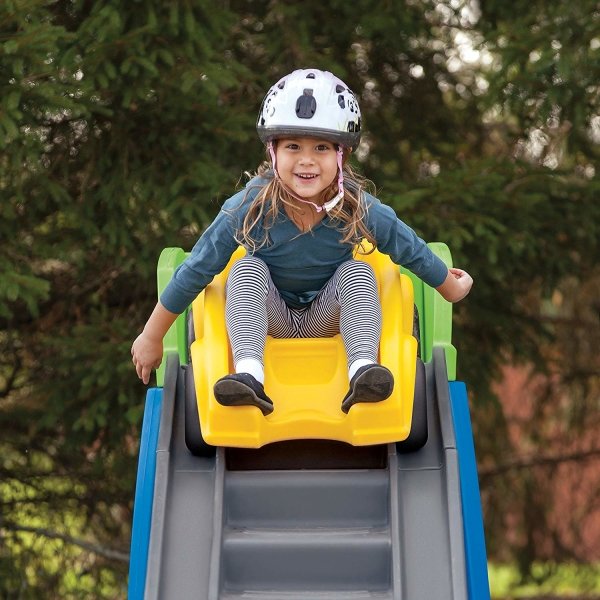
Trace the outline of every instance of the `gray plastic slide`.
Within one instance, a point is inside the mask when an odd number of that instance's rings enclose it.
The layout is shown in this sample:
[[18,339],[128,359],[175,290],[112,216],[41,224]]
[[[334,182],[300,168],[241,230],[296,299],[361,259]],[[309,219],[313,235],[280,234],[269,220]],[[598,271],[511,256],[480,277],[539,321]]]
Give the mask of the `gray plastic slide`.
[[178,600],[468,600],[458,461],[443,352],[434,352],[434,361],[426,365],[429,431],[428,443],[418,452],[402,454],[394,444],[356,448],[343,443],[318,440],[295,441],[273,444],[258,450],[218,449],[215,459],[191,456],[184,443],[185,368],[172,359],[168,362],[161,419],[145,595],[145,599]]

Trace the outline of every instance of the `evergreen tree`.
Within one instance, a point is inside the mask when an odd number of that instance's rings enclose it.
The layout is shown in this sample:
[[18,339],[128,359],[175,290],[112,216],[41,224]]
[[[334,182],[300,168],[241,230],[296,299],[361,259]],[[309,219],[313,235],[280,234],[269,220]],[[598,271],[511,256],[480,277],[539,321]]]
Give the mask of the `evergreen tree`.
[[[378,185],[380,196],[427,239],[447,242],[457,262],[475,276],[474,292],[456,310],[460,371],[473,390],[479,458],[487,465],[501,465],[506,458],[506,426],[488,387],[506,360],[523,360],[556,374],[573,399],[568,413],[596,414],[598,360],[591,356],[585,373],[576,372],[581,363],[560,359],[578,352],[565,339],[588,343],[598,332],[594,309],[600,221],[598,198],[599,84],[598,10],[594,2],[438,2],[431,0],[302,2],[246,0],[177,2],[96,0],[6,0],[0,6],[0,424],[2,430],[0,470],[0,593],[7,597],[124,597],[135,469],[144,392],[131,366],[129,347],[155,302],[155,264],[163,246],[190,247],[240,180],[264,155],[253,126],[264,91],[280,76],[298,67],[314,66],[337,73],[359,94],[366,128],[364,141],[353,160]],[[519,480],[495,478],[496,495],[483,484],[490,548],[494,556],[519,558],[525,572],[537,555],[531,544],[502,548],[505,486],[513,485],[519,511],[544,479],[534,473]],[[558,290],[565,299],[561,310],[551,300]],[[572,419],[563,434],[570,435],[582,422]],[[538,514],[551,509],[545,497]]]

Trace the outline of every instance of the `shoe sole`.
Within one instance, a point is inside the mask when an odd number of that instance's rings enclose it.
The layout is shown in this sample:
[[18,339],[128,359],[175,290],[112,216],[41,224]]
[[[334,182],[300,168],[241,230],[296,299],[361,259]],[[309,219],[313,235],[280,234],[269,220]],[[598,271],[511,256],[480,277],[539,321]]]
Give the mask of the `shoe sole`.
[[223,380],[215,383],[214,388],[214,393],[217,400],[222,406],[254,406],[260,409],[265,416],[273,412],[273,405],[257,396],[255,392],[248,386],[240,381],[232,380]]
[[378,402],[387,399],[393,391],[394,385],[393,375],[387,368],[380,366],[376,366],[366,370],[356,380],[352,392],[349,397],[345,399],[342,405],[342,411],[347,413],[352,406],[357,403],[368,402]]

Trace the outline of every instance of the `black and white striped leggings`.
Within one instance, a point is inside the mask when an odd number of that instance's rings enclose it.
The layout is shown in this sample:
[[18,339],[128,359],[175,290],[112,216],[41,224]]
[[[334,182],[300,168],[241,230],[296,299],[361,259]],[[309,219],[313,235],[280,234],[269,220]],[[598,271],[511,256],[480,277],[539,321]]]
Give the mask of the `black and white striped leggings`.
[[296,309],[287,305],[273,283],[267,265],[260,259],[248,256],[235,262],[228,276],[226,292],[226,321],[235,365],[242,359],[256,359],[262,364],[266,337],[287,338],[330,337],[340,332],[344,342],[349,366],[357,359],[365,359],[377,363],[379,343],[381,332],[381,308],[373,269],[365,262],[352,260],[342,263],[313,301],[306,308]]

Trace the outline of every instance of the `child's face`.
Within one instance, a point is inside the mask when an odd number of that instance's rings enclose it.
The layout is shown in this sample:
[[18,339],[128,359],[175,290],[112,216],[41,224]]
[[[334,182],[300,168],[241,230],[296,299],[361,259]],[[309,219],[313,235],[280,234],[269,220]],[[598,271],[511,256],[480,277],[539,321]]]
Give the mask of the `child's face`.
[[277,170],[281,179],[294,193],[307,200],[314,202],[320,200],[322,192],[331,185],[337,176],[337,160],[336,147],[331,143],[320,139],[303,137],[301,138],[286,138],[278,140],[276,147]]

